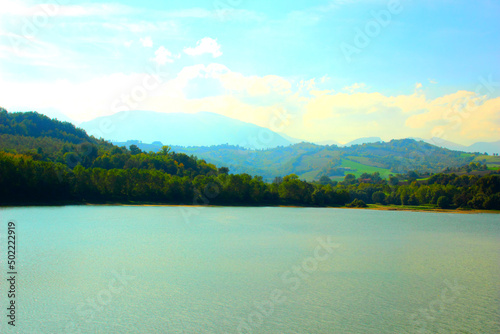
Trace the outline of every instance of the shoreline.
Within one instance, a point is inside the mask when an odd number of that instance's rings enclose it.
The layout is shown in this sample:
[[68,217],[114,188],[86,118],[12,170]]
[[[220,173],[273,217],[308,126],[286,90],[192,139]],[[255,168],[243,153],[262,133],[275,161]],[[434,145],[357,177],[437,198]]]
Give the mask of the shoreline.
[[253,205],[249,206],[241,205],[215,205],[211,204],[203,205],[175,204],[136,203],[69,203],[46,203],[24,204],[20,204],[0,205],[0,208],[33,207],[51,207],[74,206],[132,206],[155,207],[183,207],[187,208],[208,207],[226,207],[230,208],[233,207],[256,208],[260,207],[277,208],[312,208],[333,209],[362,210],[385,211],[399,211],[422,212],[452,213],[461,214],[500,214],[500,210],[468,209],[446,209],[427,207],[421,206],[423,207],[414,206],[410,207],[392,206],[387,206],[376,204],[368,204],[368,207],[363,208],[349,207],[330,207],[308,206],[286,205]]
[[[407,207],[379,206],[374,207],[360,208],[361,209],[365,209],[377,211],[402,211],[425,212],[449,213],[464,214],[479,214],[486,213],[495,214],[499,214],[500,210],[495,210],[473,209],[466,209],[468,210],[460,209],[450,209],[432,208],[422,207],[424,208]],[[340,207],[343,209],[358,209],[356,208],[350,208]]]

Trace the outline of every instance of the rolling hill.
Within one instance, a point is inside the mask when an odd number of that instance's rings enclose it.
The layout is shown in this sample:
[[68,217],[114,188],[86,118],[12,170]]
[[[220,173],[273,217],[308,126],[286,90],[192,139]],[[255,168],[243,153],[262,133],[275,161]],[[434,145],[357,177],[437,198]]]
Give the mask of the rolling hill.
[[[194,155],[218,166],[228,166],[232,173],[247,173],[251,175],[261,175],[268,181],[277,176],[282,176],[294,173],[304,180],[314,180],[324,175],[336,179],[340,179],[350,173],[358,177],[363,173],[379,172],[381,176],[387,178],[389,174],[404,173],[411,170],[417,170],[421,172],[439,172],[448,167],[458,167],[473,161],[482,161],[488,156],[453,151],[410,139],[404,139],[387,142],[368,143],[346,147],[324,146],[308,143],[300,143],[285,147],[280,147],[264,150],[252,150],[230,145],[224,145],[196,147],[171,146],[174,151]],[[146,151],[158,151],[163,144],[159,142],[155,144],[145,144],[135,141],[116,143],[127,147],[134,144]]]

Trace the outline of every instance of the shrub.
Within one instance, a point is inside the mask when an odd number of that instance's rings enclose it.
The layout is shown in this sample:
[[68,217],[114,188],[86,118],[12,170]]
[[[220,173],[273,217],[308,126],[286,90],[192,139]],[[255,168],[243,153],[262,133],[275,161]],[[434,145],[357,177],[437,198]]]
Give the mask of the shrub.
[[358,199],[354,199],[352,203],[346,204],[346,207],[355,208],[365,208],[367,207],[366,203],[362,200]]
[[448,197],[444,196],[440,196],[437,201],[437,206],[440,208],[448,208],[450,203]]

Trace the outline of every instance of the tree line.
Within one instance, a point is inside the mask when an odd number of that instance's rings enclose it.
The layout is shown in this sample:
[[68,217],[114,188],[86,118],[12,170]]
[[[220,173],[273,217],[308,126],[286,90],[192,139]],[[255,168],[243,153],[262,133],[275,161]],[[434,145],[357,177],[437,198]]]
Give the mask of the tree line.
[[[500,209],[500,176],[491,174],[483,176],[446,174],[436,174],[424,181],[414,181],[408,184],[379,178],[378,173],[356,178],[351,174],[338,183],[330,182],[308,182],[301,180],[294,174],[275,179],[272,183],[263,182],[262,177],[245,174],[229,174],[227,168],[218,168],[205,162],[185,156],[183,162],[176,161],[177,154],[166,149],[160,153],[141,153],[134,155],[128,153],[130,159],[123,159],[120,153],[99,160],[100,167],[85,167],[80,163],[71,169],[66,165],[58,162],[39,161],[28,155],[0,152],[0,200],[2,204],[57,203],[120,203],[143,202],[165,204],[261,205],[336,206],[346,206],[362,207],[370,203],[388,205],[429,205],[445,208]],[[123,167],[114,168],[115,164]]]

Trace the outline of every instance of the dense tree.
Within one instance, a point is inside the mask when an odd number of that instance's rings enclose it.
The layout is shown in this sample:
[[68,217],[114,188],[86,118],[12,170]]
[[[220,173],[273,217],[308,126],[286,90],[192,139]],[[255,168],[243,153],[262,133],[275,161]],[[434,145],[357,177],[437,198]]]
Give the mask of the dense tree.
[[129,149],[132,155],[136,155],[142,153],[142,150],[136,145],[134,144],[129,146]]
[[384,192],[380,191],[373,192],[372,199],[374,203],[383,204],[386,196]]
[[444,209],[449,207],[450,202],[448,197],[446,196],[440,196],[437,201],[437,206]]
[[395,186],[399,184],[399,180],[398,178],[394,176],[390,176],[389,179],[389,183],[391,186]]

